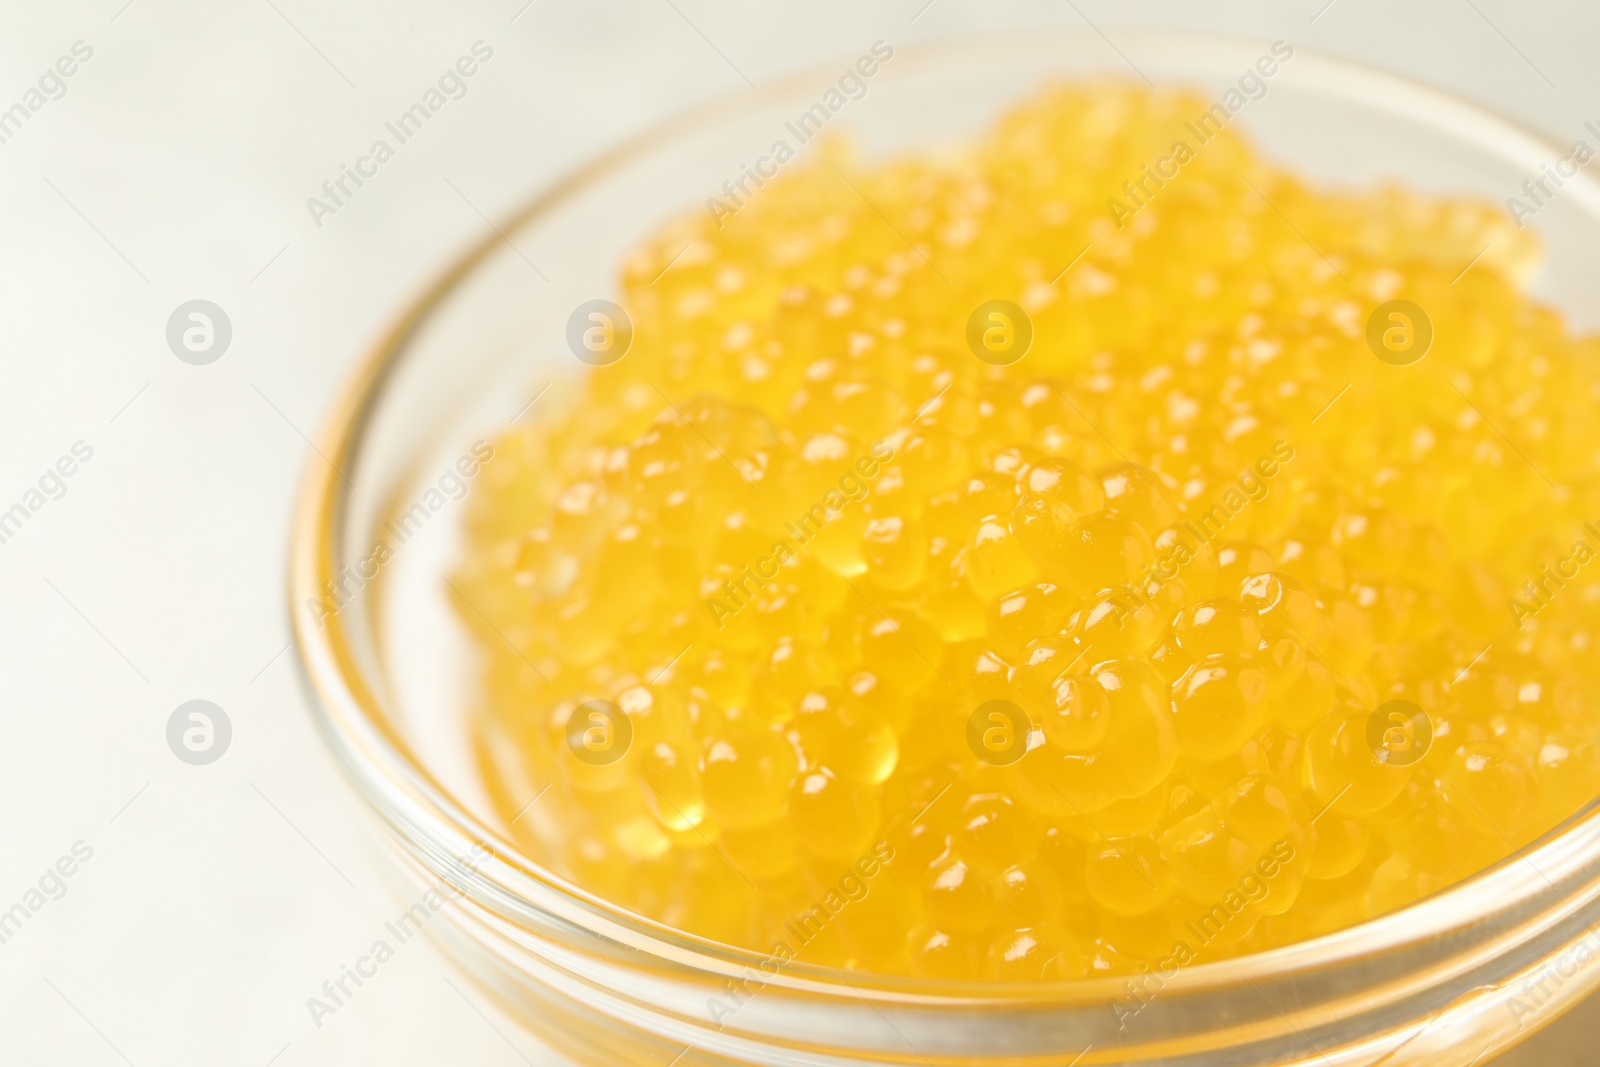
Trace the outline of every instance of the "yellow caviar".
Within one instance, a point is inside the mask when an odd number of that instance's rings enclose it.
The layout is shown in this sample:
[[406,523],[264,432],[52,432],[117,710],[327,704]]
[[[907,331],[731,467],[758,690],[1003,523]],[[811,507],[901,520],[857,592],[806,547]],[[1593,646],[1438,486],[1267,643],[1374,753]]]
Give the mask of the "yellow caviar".
[[[1514,852],[1600,792],[1596,704],[1600,521],[1600,345],[1524,294],[1538,250],[1492,206],[1395,190],[1320,191],[1261,159],[1231,130],[1200,144],[1162,186],[1143,178],[1208,104],[1192,95],[1094,84],[1043,91],[962,150],[869,165],[833,143],[766,183],[731,218],[693,212],[644,241],[620,272],[632,345],[617,363],[582,369],[500,439],[469,500],[465,554],[451,584],[485,662],[479,733],[491,787],[525,848],[585,890],[675,928],[789,959],[893,974],[1002,980],[1078,977],[1233,956],[1330,932],[1422,898]],[[1394,299],[1415,309],[1374,331],[1433,332],[1421,361],[1381,359],[1368,320]],[[999,349],[1032,328],[1022,359],[993,359]]]

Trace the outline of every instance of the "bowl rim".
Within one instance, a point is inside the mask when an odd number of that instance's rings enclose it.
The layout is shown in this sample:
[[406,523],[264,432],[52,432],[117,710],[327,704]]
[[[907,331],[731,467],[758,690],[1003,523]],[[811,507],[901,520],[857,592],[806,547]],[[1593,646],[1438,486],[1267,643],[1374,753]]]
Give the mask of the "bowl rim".
[[[351,783],[393,832],[423,834],[440,854],[460,858],[481,847],[489,854],[469,868],[455,867],[465,889],[493,887],[514,893],[524,914],[548,914],[553,907],[585,934],[617,941],[659,964],[685,964],[720,975],[737,973],[772,956],[694,935],[629,911],[581,888],[523,854],[514,843],[478,820],[443,787],[391,726],[350,645],[346,613],[333,613],[314,626],[304,606],[338,571],[349,486],[341,472],[355,469],[383,391],[423,324],[513,233],[559,209],[594,183],[689,135],[788,99],[836,73],[837,60],[704,100],[632,134],[535,192],[460,251],[407,301],[354,362],[313,439],[294,498],[285,589],[299,676],[313,718]],[[1473,923],[1490,913],[1513,911],[1581,873],[1586,856],[1600,855],[1600,797],[1556,827],[1492,866],[1401,909],[1312,939],[1229,959],[1187,965],[1167,984],[1195,993],[1395,952]],[[1316,89],[1337,85],[1340,97],[1404,114],[1507,159],[1536,165],[1563,152],[1557,141],[1454,94],[1374,66],[1295,45],[1295,78]],[[989,1007],[1007,1003],[1078,1004],[1121,996],[1126,975],[1022,983],[948,980],[861,972],[793,960],[768,984],[943,1005]],[[981,48],[1037,40],[1093,42],[1090,31],[1053,27],[959,34],[907,44],[896,74]],[[1261,39],[1184,31],[1119,28],[1119,38],[1131,48],[1209,48],[1240,55],[1269,47]],[[1573,195],[1600,218],[1600,184],[1583,171],[1567,181]]]

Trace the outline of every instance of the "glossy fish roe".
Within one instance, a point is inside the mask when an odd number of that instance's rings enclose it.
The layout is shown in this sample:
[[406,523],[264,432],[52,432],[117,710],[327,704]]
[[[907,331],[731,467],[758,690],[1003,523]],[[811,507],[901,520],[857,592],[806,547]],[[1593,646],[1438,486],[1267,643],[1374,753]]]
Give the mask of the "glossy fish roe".
[[[501,438],[473,489],[453,596],[484,662],[479,736],[488,781],[523,847],[582,889],[677,929],[803,962],[946,979],[1037,980],[1167,969],[1306,939],[1406,905],[1512,854],[1597,794],[1600,595],[1600,345],[1525,294],[1539,251],[1493,206],[1394,189],[1323,190],[1260,158],[1233,129],[1200,143],[1184,127],[1209,105],[1194,95],[1094,84],[1043,90],[961,149],[866,162],[838,142],[814,148],[718,223],[698,208],[644,240],[621,268],[619,298],[634,331],[624,359],[577,371]],[[1420,361],[1385,359],[1368,339],[1372,317],[1393,351],[1426,325],[1432,337]],[[1174,178],[1125,190],[1181,139],[1192,151]],[[1025,320],[1032,338],[1021,359],[997,359],[968,336],[1019,337]],[[993,300],[1017,309],[996,319],[973,314]]]

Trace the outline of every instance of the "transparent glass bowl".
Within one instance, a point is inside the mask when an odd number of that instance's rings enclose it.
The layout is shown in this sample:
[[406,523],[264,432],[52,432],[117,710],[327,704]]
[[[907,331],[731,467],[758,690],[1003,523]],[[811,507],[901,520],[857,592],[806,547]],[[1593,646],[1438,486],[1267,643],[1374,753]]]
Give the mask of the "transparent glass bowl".
[[[770,978],[760,956],[667,929],[595,898],[521,854],[504,816],[533,798],[492,796],[471,722],[477,681],[471,647],[446,596],[461,518],[447,470],[510,421],[564,401],[559,384],[584,370],[566,349],[566,319],[580,302],[615,295],[616,266],[635,239],[678,214],[694,211],[761,154],[856,58],[850,55],[832,67],[695,111],[611,153],[536,198],[446,269],[363,358],[335,407],[307,467],[294,523],[288,595],[300,663],[319,727],[376,820],[408,902],[444,881],[463,895],[431,925],[458,963],[542,1038],[583,1064],[933,1064],[1034,1065],[1157,1064],[1190,1067],[1296,1064],[1464,1067],[1527,1036],[1600,983],[1584,939],[1600,914],[1600,815],[1591,807],[1516,857],[1404,911],[1313,941],[1181,971],[1122,1029],[1110,1005],[1127,994],[1124,978],[1021,985],[958,983],[853,974],[795,962]],[[1565,151],[1444,94],[1300,49],[1235,120],[1269,156],[1328,186],[1396,179],[1427,191],[1472,192],[1500,202]],[[837,118],[868,156],[931,147],[978,131],[1005,105],[1050,78],[1141,76],[1218,95],[1265,53],[1268,44],[1119,32],[1124,59],[1097,36],[1043,32],[899,50]],[[1534,290],[1585,329],[1600,325],[1600,187],[1578,176],[1534,220],[1549,253]],[[763,979],[743,1008],[718,1026],[706,1005],[748,974]],[[307,606],[337,586],[344,606],[327,618]]]

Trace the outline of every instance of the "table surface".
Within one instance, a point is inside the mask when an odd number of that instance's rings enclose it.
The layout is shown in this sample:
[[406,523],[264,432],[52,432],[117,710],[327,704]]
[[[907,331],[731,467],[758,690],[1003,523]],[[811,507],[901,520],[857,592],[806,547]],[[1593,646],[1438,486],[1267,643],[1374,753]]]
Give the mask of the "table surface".
[[[30,517],[0,548],[0,650],[11,726],[0,751],[0,910],[43,881],[50,895],[0,947],[0,1061],[9,1064],[310,1065],[561,1062],[462,985],[428,944],[402,954],[334,1015],[314,1021],[305,1002],[371,941],[393,909],[360,808],[314,732],[294,677],[281,587],[289,502],[313,432],[357,351],[441,262],[529,192],[609,145],[690,103],[856,52],[879,37],[897,44],[987,29],[1057,25],[1116,35],[1144,24],[1264,37],[1363,60],[1446,88],[1567,141],[1578,135],[1599,80],[1588,51],[1600,28],[1600,10],[1576,2],[1309,0],[1263,5],[1094,0],[1050,6],[1034,0],[903,0],[867,5],[828,0],[752,7],[727,0],[467,0],[451,3],[278,0],[75,0],[31,6],[12,0],[0,12],[0,110],[44,86],[43,103],[0,147],[0,300],[7,336],[0,422],[0,512],[21,501]],[[456,101],[331,215],[306,204],[477,41],[493,50]],[[175,708],[197,698],[222,707],[233,730],[225,756],[201,767],[175,759],[166,732]],[[233,333],[223,358],[202,367],[175,359],[166,332],[175,308],[198,298],[223,308]],[[1501,1063],[1580,1064],[1595,1012],[1580,1009]],[[67,479],[45,474],[77,449]]]

